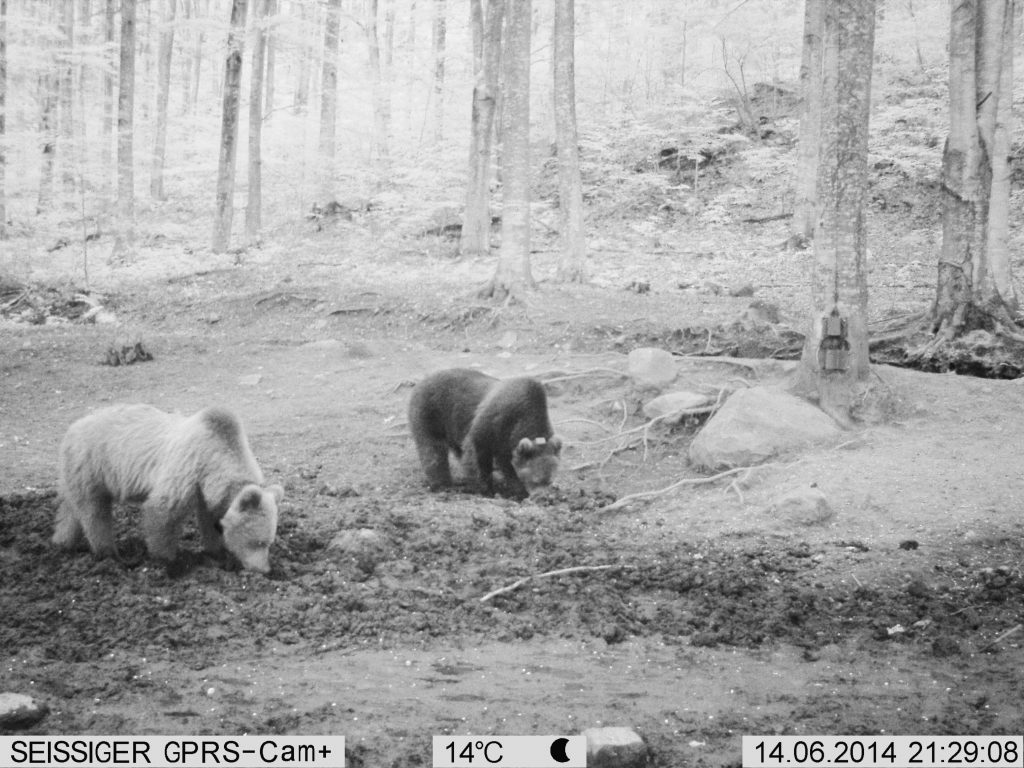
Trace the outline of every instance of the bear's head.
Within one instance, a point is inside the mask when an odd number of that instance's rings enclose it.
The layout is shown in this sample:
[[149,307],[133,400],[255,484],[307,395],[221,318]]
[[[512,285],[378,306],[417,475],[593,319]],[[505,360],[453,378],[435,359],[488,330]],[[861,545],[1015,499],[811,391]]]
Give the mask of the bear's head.
[[512,465],[519,479],[526,488],[527,493],[531,493],[536,489],[550,485],[554,475],[558,468],[562,441],[557,435],[547,439],[540,437],[533,439],[522,437],[513,452]]
[[285,494],[281,485],[272,485],[266,488],[253,484],[247,484],[236,496],[220,522],[225,548],[239,560],[243,568],[265,574],[270,571],[269,549],[275,538],[278,518],[278,504]]

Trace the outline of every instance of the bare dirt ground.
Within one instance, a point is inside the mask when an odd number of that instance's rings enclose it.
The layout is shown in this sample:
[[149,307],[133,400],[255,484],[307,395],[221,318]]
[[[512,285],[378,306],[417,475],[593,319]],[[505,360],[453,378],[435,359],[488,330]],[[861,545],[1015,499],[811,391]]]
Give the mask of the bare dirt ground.
[[[595,261],[595,284],[575,289],[545,283],[524,307],[478,306],[466,293],[492,266],[405,253],[371,269],[355,252],[282,262],[279,252],[237,267],[215,259],[162,277],[93,273],[121,322],[117,326],[4,324],[0,329],[0,688],[36,695],[52,707],[36,733],[345,734],[350,766],[427,765],[432,733],[573,733],[598,725],[632,725],[647,738],[653,766],[738,765],[742,733],[1019,734],[1024,728],[1024,632],[1004,634],[1023,623],[1024,384],[878,368],[876,379],[885,409],[840,442],[782,458],[735,487],[725,482],[689,487],[609,513],[599,509],[615,498],[696,476],[684,458],[696,425],[654,432],[648,446],[610,456],[606,434],[643,423],[636,406],[646,397],[623,378],[595,373],[552,386],[552,417],[568,445],[554,495],[527,503],[426,491],[404,420],[411,382],[432,369],[475,364],[496,375],[621,368],[631,347],[673,340],[674,329],[730,322],[750,301],[679,288],[687,276],[736,268],[693,250],[642,295],[624,287],[650,274],[640,253]],[[128,567],[50,549],[57,445],[69,422],[97,406],[137,400],[185,412],[222,402],[242,414],[265,473],[288,490],[269,579],[201,562],[177,579],[146,559]],[[787,364],[767,361],[748,369],[709,359],[681,362],[680,387],[703,389],[785,379]],[[806,255],[792,254],[746,270],[759,294],[799,317]],[[825,491],[837,512],[832,522],[807,527],[775,518],[767,509],[779,494],[810,482]],[[156,359],[122,368],[99,365],[111,343],[139,339]],[[574,566],[615,566],[533,581],[482,603],[480,597],[526,576]],[[357,552],[329,546],[338,536],[362,529],[375,531],[379,545]],[[920,294],[894,300],[881,290],[872,294],[878,311],[918,306]],[[138,531],[128,510],[119,536],[125,551],[139,551]],[[537,274],[550,274],[550,257],[540,256]]]

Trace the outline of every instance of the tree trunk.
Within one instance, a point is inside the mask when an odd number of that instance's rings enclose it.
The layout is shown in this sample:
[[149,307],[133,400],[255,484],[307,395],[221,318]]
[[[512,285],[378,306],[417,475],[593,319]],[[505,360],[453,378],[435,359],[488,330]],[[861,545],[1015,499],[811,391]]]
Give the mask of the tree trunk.
[[474,52],[473,62],[475,79],[472,104],[468,178],[464,218],[459,252],[464,256],[480,256],[489,253],[491,228],[490,197],[491,161],[498,74],[501,66],[502,44],[502,30],[506,11],[505,0],[488,0],[486,8],[486,21],[481,0],[471,0],[471,22]]
[[[102,134],[103,138],[100,156],[102,171],[102,181],[101,188],[105,204],[109,205],[112,200],[112,182],[114,171],[112,150],[114,139],[114,62],[112,61],[104,69],[103,76],[104,110],[103,129]],[[115,17],[117,0],[106,0],[104,15],[104,34],[108,55],[113,56],[115,36]]]
[[[306,35],[302,34],[299,46],[299,56],[297,82],[293,98],[292,109],[293,114],[297,114],[308,106],[310,77],[310,47],[306,40]],[[305,31],[308,21],[305,3],[299,3],[298,6],[300,22],[299,27]]]
[[529,133],[531,0],[509,0],[505,33],[506,41],[503,53],[508,63],[502,85],[505,112],[502,161],[503,171],[502,243],[495,276],[483,291],[483,295],[501,299],[515,299],[518,294],[535,287],[530,266],[530,156]]
[[7,65],[7,10],[8,0],[0,0],[0,240],[8,239],[7,224],[6,195],[6,119]]
[[[192,115],[197,113],[203,56],[203,46],[205,35],[204,27],[200,26],[196,35],[195,45],[192,60],[193,64],[191,80],[191,89],[188,101]],[[196,11],[195,15],[197,18],[201,15],[197,0]],[[203,15],[204,21],[207,16]]]
[[151,197],[156,200],[166,200],[163,173],[165,163],[171,64],[174,38],[174,29],[177,0],[164,0],[164,15],[160,33],[158,60],[158,70],[156,120],[150,189]]
[[444,101],[446,26],[446,0],[434,0],[433,34],[432,38],[433,44],[433,119],[431,140],[433,144],[439,144],[443,137]]
[[380,44],[378,30],[379,0],[369,0],[367,7],[367,15],[365,28],[368,46],[372,93],[374,126],[371,149],[371,161],[377,169],[378,174],[382,174],[389,158],[389,145],[388,136],[390,116],[384,90]]
[[583,282],[585,278],[585,242],[583,228],[582,182],[580,170],[575,102],[574,47],[575,27],[574,0],[555,0],[555,9],[553,43],[554,50],[553,107],[555,123],[559,179],[559,207],[561,212],[563,249],[558,267],[558,278],[565,282]]
[[976,328],[1015,327],[1012,315],[1018,304],[1012,281],[1007,243],[1009,192],[1008,146],[1010,91],[1004,90],[1011,83],[1013,5],[1010,0],[963,0],[952,4],[950,40],[950,129],[943,155],[943,240],[938,269],[938,284],[930,318],[937,344]]
[[247,201],[245,227],[245,239],[247,244],[254,244],[258,239],[261,226],[261,153],[263,109],[262,99],[264,87],[263,76],[266,64],[266,51],[267,39],[265,31],[269,4],[268,0],[254,0],[253,13],[255,29],[251,72],[248,125],[249,129],[248,156]]
[[66,193],[73,193],[75,188],[75,172],[73,81],[74,73],[72,61],[74,49],[74,4],[69,0],[65,0],[61,5],[61,15],[59,23],[61,35],[58,75],[59,81],[59,120],[60,146],[58,159],[60,163],[62,185]]
[[[265,71],[265,93],[263,107],[263,117],[265,121],[270,118],[274,109],[275,87],[276,49],[276,37],[273,31],[274,27],[270,25],[264,31],[264,39],[266,66]],[[278,14],[278,0],[268,0],[266,16],[272,18]]]
[[228,49],[225,66],[222,112],[222,124],[216,198],[215,227],[213,235],[212,249],[216,254],[226,251],[230,244],[233,214],[234,183],[238,129],[242,60],[247,0],[232,0]]
[[36,211],[38,215],[53,208],[53,192],[54,160],[56,151],[55,120],[58,84],[57,77],[50,73],[40,74],[38,81],[40,97],[40,135],[42,142],[41,169]]
[[843,3],[829,3],[825,14],[823,59],[821,136],[818,177],[819,215],[813,238],[812,291],[812,313],[803,353],[803,375],[818,392],[821,407],[842,422],[848,422],[850,406],[869,373],[866,314],[867,310],[866,242],[863,210],[867,188],[867,144],[875,12],[875,0],[849,0]]
[[134,167],[133,162],[135,51],[136,0],[121,0],[121,29],[118,98],[117,137],[117,172],[118,178],[116,235],[110,258],[114,260],[128,257],[133,247],[134,237]]
[[793,227],[794,233],[809,240],[813,235],[816,219],[816,188],[818,164],[822,89],[822,42],[825,0],[805,0],[805,12],[802,57],[800,75],[801,105],[797,163],[795,183],[795,197]]
[[333,185],[334,181],[335,145],[337,98],[337,67],[339,31],[340,0],[329,0],[325,24],[321,95],[321,114],[319,139],[320,171],[321,176],[319,182],[321,202],[325,203],[334,199]]

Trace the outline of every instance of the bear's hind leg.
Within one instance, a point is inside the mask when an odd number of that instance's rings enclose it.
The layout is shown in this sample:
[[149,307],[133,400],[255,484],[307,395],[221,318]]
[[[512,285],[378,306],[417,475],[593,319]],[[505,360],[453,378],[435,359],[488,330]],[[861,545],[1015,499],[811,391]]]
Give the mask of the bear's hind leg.
[[448,456],[448,447],[445,440],[426,437],[417,437],[416,442],[417,450],[423,470],[427,477],[429,487],[434,490],[450,486],[452,482]]
[[87,544],[82,527],[75,513],[75,507],[66,500],[62,499],[59,504],[55,522],[55,529],[51,541],[55,545],[68,550],[78,550],[86,548]]
[[94,491],[79,502],[83,511],[76,518],[83,535],[95,557],[100,558],[117,556],[112,513],[112,497],[104,492]]

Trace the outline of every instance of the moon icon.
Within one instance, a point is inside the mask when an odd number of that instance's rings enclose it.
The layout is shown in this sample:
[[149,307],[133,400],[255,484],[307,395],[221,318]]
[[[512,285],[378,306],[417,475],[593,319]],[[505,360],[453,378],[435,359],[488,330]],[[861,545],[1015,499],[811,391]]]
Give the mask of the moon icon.
[[569,762],[570,758],[566,755],[566,750],[569,740],[563,737],[555,738],[550,747],[550,753],[552,758],[559,763],[564,763]]

